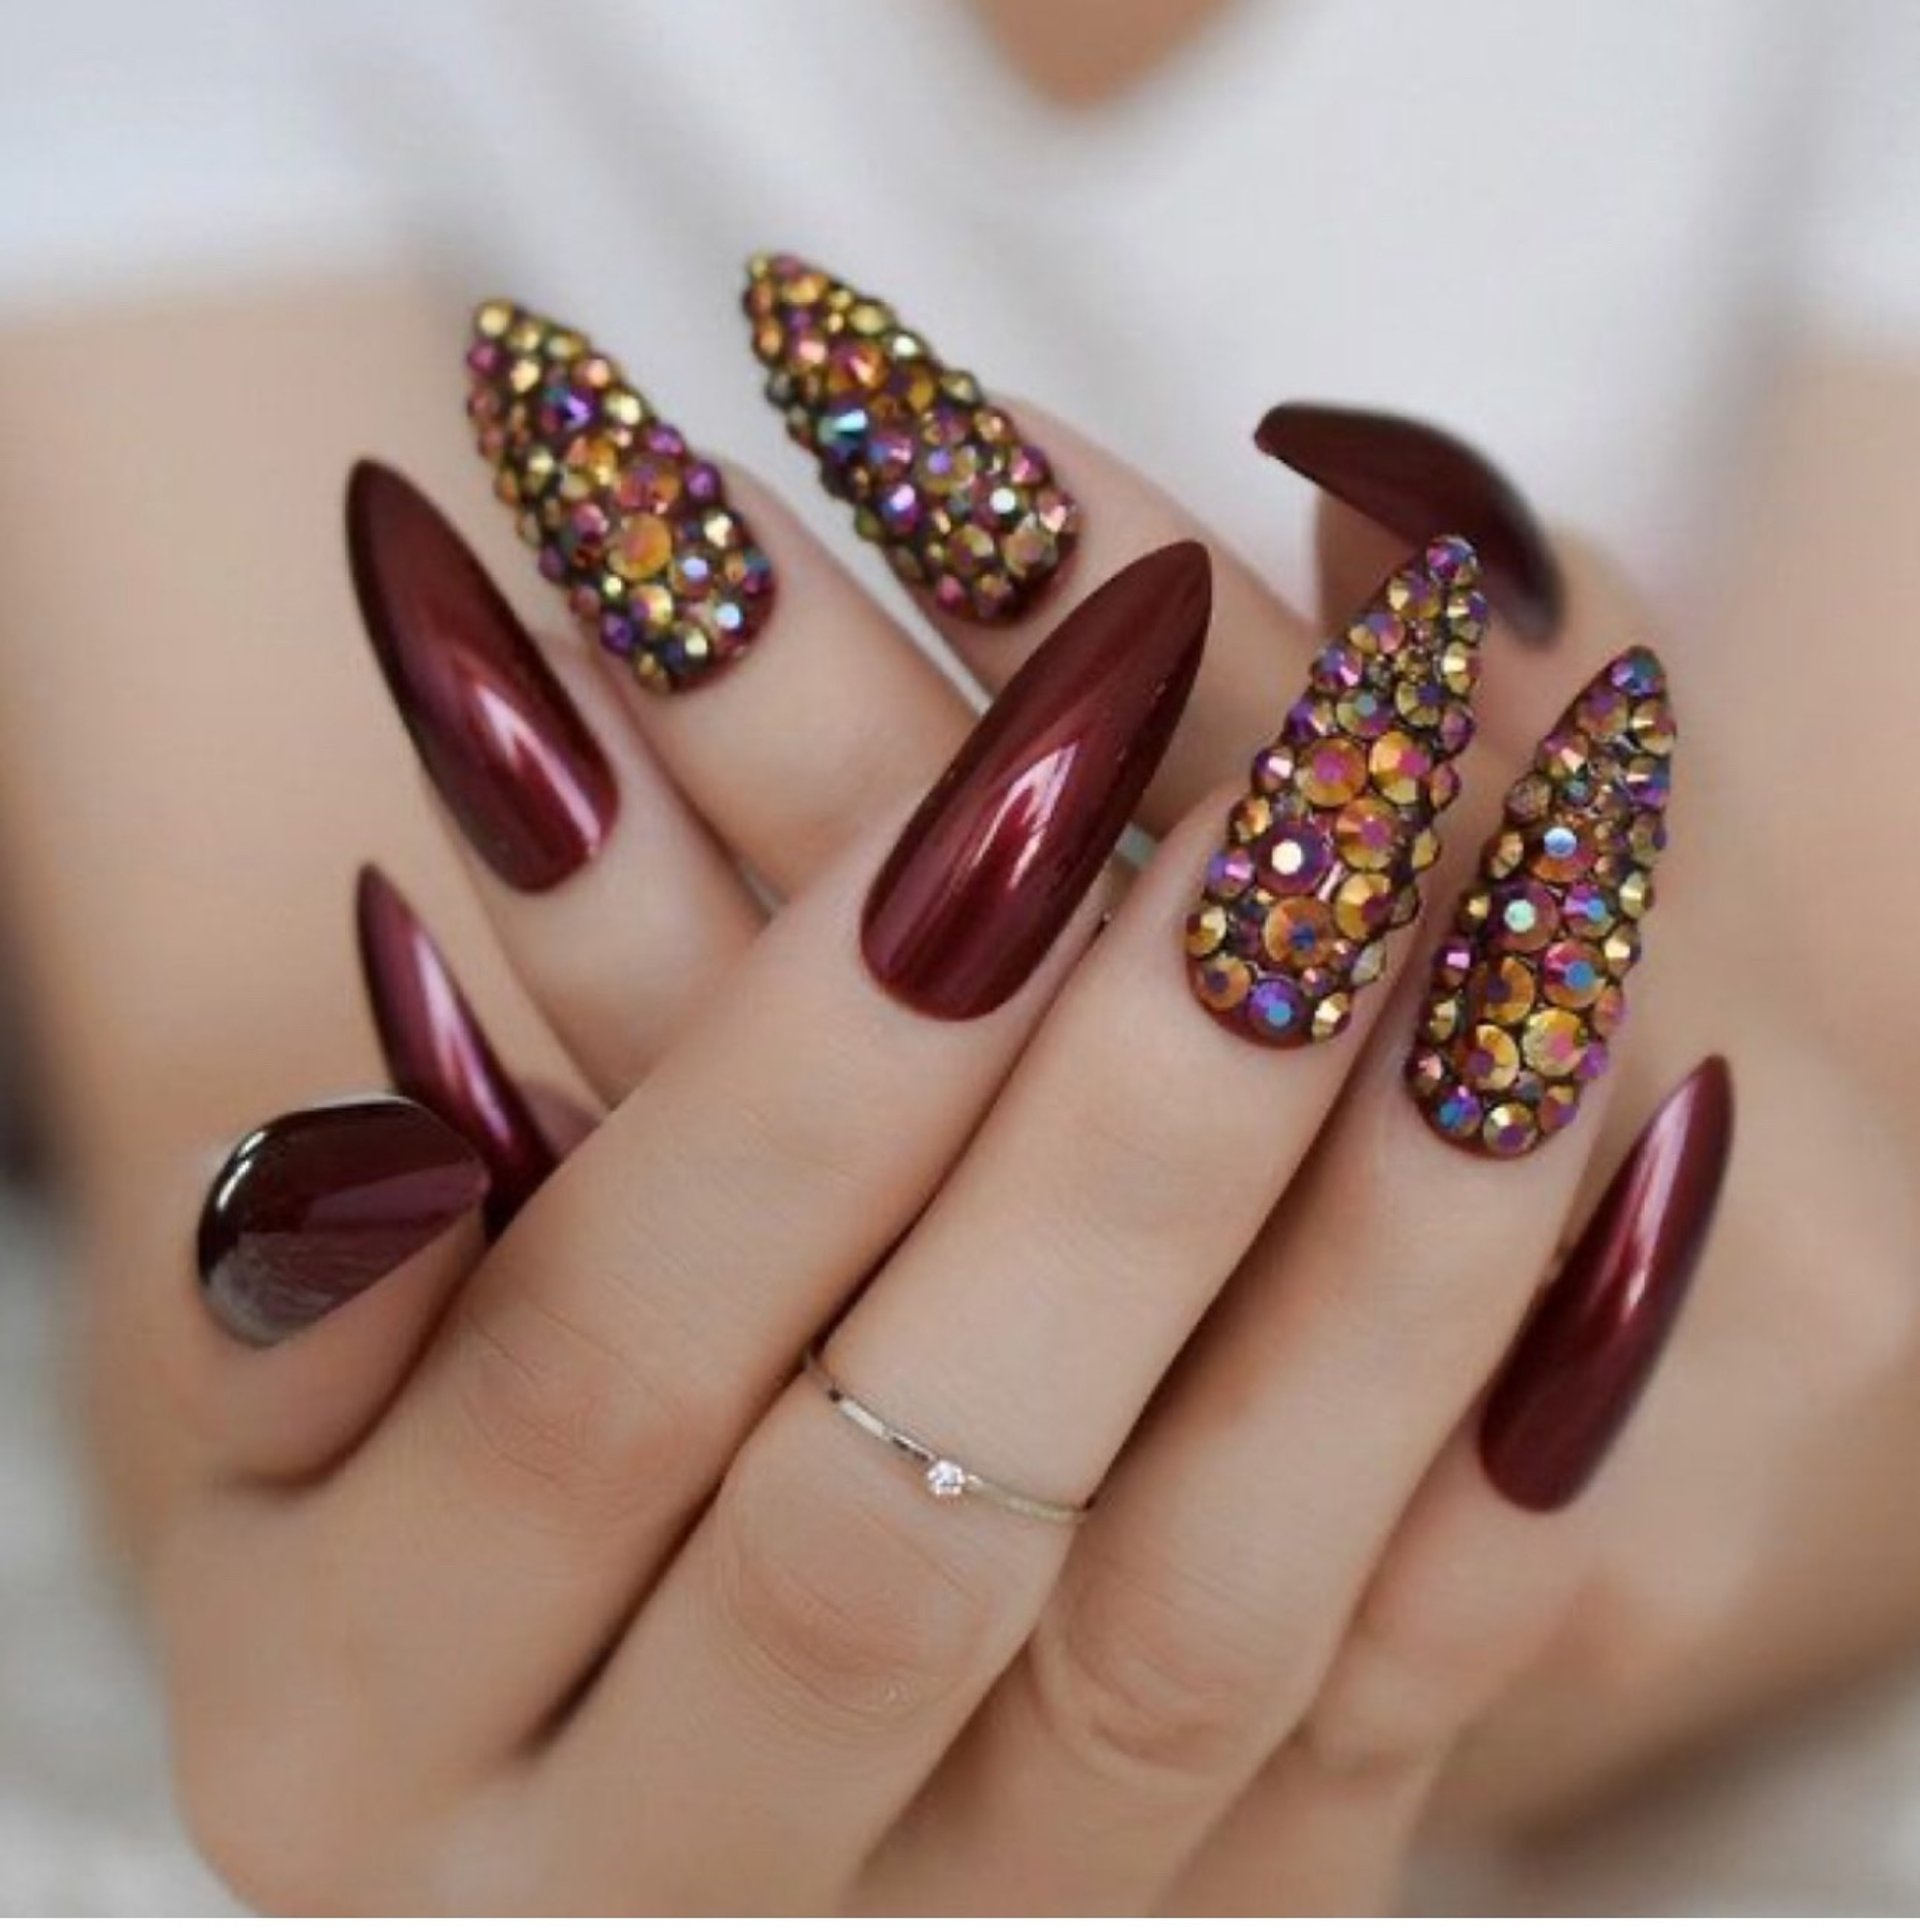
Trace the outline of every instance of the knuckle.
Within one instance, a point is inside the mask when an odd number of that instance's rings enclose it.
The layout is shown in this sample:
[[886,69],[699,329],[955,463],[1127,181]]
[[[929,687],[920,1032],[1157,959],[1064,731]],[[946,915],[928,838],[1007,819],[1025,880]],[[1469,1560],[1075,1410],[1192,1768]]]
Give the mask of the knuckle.
[[1448,1638],[1438,1626],[1423,1626],[1417,1615],[1390,1613],[1368,1597],[1357,1611],[1332,1668],[1292,1734],[1288,1747],[1320,1777],[1345,1782],[1393,1782],[1420,1775],[1445,1754],[1476,1709],[1493,1653]]
[[659,1507],[663,1469],[704,1462],[716,1426],[716,1403],[697,1396],[695,1371],[666,1366],[676,1348],[614,1341],[531,1293],[500,1293],[479,1300],[462,1310],[456,1383],[460,1414],[481,1450],[456,1456],[484,1482],[490,1501],[504,1502],[555,1530],[595,1537]]
[[1203,1784],[1242,1770],[1258,1752],[1263,1728],[1297,1683],[1262,1614],[1218,1587],[1166,1568],[1149,1575],[1114,1565],[1084,1576],[1042,1621],[1030,1646],[1030,1678],[1042,1724],[1066,1753],[1099,1782],[1124,1786]]
[[782,1714],[811,1733],[856,1740],[913,1725],[930,1710],[995,1671],[998,1615],[989,1589],[962,1563],[966,1534],[947,1547],[933,1542],[898,1488],[851,1470],[838,1484],[802,1481],[782,1455],[762,1453],[740,1460],[715,1509],[707,1576],[723,1645]]

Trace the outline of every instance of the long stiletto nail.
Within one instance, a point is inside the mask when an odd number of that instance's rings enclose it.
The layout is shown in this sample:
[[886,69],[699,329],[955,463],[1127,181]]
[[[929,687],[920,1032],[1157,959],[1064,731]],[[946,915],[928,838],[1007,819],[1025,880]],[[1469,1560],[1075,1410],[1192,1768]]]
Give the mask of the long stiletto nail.
[[1255,434],[1259,448],[1406,541],[1423,541],[1434,529],[1458,529],[1476,545],[1493,605],[1527,641],[1544,642],[1558,626],[1564,609],[1563,579],[1546,534],[1522,495],[1496,467],[1470,445],[1444,430],[1408,417],[1328,405],[1285,403],[1267,412]]
[[1481,1460],[1494,1486],[1519,1506],[1542,1511],[1566,1506],[1584,1489],[1627,1422],[1659,1361],[1705,1248],[1732,1149],[1734,1108],[1731,1072],[1724,1059],[1711,1056],[1665,1099],[1628,1152],[1591,1217],[1545,1289],[1489,1394],[1479,1433]]
[[603,844],[619,809],[612,770],[579,713],[478,559],[438,510],[405,478],[377,463],[362,460],[351,471],[345,518],[351,571],[365,627],[398,711],[435,785],[469,840],[506,883],[525,891],[548,890],[576,872]]
[[985,623],[1011,620],[1030,608],[1069,557],[1079,529],[1079,505],[1055,478],[1047,455],[1026,440],[1007,411],[985,396],[973,375],[949,365],[888,306],[789,254],[753,256],[745,298],[754,352],[768,370],[766,397],[783,411],[791,438],[817,458],[824,488],[853,507],[856,532],[880,547],[896,573],[950,614]]
[[493,1178],[488,1207],[489,1230],[500,1231],[558,1164],[558,1156],[526,1096],[502,1064],[438,947],[407,901],[377,867],[361,870],[356,891],[356,930],[364,980],[385,1060],[398,1090],[450,1123],[480,1154]]
[[401,1098],[375,1097],[287,1114],[249,1133],[231,1153],[206,1198],[196,1237],[198,1267],[210,1310],[227,1331],[249,1345],[269,1347],[304,1330],[380,1281],[482,1202],[488,1183],[485,1166],[463,1139],[433,1114]]
[[1454,762],[1474,734],[1472,699],[1487,616],[1473,549],[1460,538],[1442,537],[1403,565],[1316,659],[1306,691],[1288,713],[1278,736],[1253,759],[1249,790],[1235,807],[1185,932],[1191,982],[1199,1001],[1234,1033],[1262,1045],[1292,1047],[1337,1037],[1350,1023],[1356,994],[1383,974],[1386,936],[1419,914],[1420,877],[1440,853],[1436,823],[1459,789]]
[[482,454],[496,470],[496,492],[514,511],[521,536],[538,551],[540,572],[562,588],[583,627],[655,691],[688,689],[745,654],[772,609],[772,565],[728,500],[719,468],[693,452],[614,362],[579,332],[501,300],[478,308],[467,360],[471,381],[468,408]]
[[1608,1067],[1610,1042],[1626,1015],[1624,980],[1641,954],[1641,921],[1653,902],[1652,870],[1664,846],[1675,726],[1663,666],[1650,648],[1624,651],[1592,679],[1537,748],[1532,767],[1507,792],[1503,825],[1482,852],[1479,877],[1460,899],[1452,933],[1438,950],[1408,1071],[1411,1093],[1434,1130],[1450,1141],[1498,1157],[1522,1156],[1573,1121],[1584,1089]]
[[1040,962],[1100,872],[1168,746],[1200,662],[1210,613],[1211,565],[1201,545],[1184,541],[1141,558],[1100,587],[1067,617],[1001,693],[907,827],[872,886],[863,921],[863,951],[877,979],[904,1002],[936,1018],[965,1019],[983,1014],[1012,997]]

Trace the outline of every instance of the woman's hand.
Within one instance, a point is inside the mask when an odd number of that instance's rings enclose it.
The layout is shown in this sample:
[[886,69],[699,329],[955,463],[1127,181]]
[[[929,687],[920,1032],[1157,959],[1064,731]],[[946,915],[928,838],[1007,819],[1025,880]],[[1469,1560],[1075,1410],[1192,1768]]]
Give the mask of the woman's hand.
[[[1421,947],[1400,937],[1320,999],[1331,1039],[1301,1053],[1260,1048],[1288,1011],[1231,997],[1201,909],[1191,966],[1177,936],[1235,794],[1215,787],[1306,681],[1310,631],[1231,562],[1214,566],[1214,645],[1165,758],[1201,626],[1197,553],[1165,549],[1085,598],[1041,649],[1038,620],[946,634],[992,683],[1029,661],[883,862],[910,783],[962,737],[965,706],[768,499],[736,487],[783,586],[751,660],[687,701],[639,700],[639,735],[585,665],[559,665],[611,785],[528,723],[526,668],[479,649],[467,666],[496,789],[437,776],[471,835],[511,782],[544,784],[547,834],[510,888],[511,853],[478,872],[519,970],[613,1111],[481,1258],[468,1161],[412,1112],[283,1123],[229,1166],[202,1239],[214,1303],[263,1350],[249,1356],[208,1324],[168,1330],[164,1359],[206,1450],[155,1570],[189,1806],[216,1859],[251,1897],[298,1907],[1357,1906],[1375,1902],[1450,1743],[1554,1625],[1584,1573],[1586,1511],[1542,1523],[1494,1493],[1462,1428],[1564,1226],[1609,1087],[1524,1163],[1477,1162],[1436,1140],[1399,1086],[1426,988]],[[892,1421],[1016,1489],[1102,1505],[1076,1532],[973,1501],[943,1505],[792,1372],[799,1351],[857,1295],[828,1348],[831,1372]],[[1075,579],[1091,586],[1140,550],[1197,533],[1139,483],[1049,425],[1046,440],[1088,508]],[[1465,554],[1446,550],[1397,579],[1419,666],[1478,641],[1478,614],[1424,601],[1434,566],[1470,593]],[[1157,763],[1142,813],[1166,840],[1092,952],[1097,869]],[[406,620],[474,646],[472,581],[446,553]],[[328,1229],[334,1199],[372,1210],[388,1258],[413,1228],[414,1253],[370,1290],[365,1246]],[[1408,849],[1447,791],[1424,783],[1376,868],[1417,887]],[[397,1215],[354,1159],[375,1136],[415,1177]],[[1570,696],[1605,651],[1578,597],[1559,676]],[[438,534],[391,493],[384,526],[405,510],[417,585]],[[730,855],[789,900],[767,931]],[[361,559],[392,615],[400,557]],[[1273,793],[1333,813],[1269,760]],[[414,682],[415,734],[446,750]]]

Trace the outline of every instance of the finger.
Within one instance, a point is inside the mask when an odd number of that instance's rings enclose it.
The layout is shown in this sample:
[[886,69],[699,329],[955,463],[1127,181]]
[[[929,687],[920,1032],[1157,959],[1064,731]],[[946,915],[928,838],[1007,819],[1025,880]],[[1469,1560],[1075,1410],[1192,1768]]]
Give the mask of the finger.
[[703,1012],[643,1084],[551,1180],[480,1269],[392,1415],[316,1507],[312,1558],[331,1572],[404,1565],[406,1577],[377,1603],[343,1601],[361,1677],[420,1711],[407,1761],[424,1779],[487,1762],[549,1722],[717,1481],[738,1440],[791,1369],[801,1346],[918,1212],[971,1130],[1091,926],[1090,890],[1170,731],[1205,634],[1204,555],[1190,550],[1144,561],[1083,611],[994,710],[906,832],[859,910],[877,854],[873,838],[777,920],[748,956],[726,1001]]
[[364,461],[352,472],[347,501],[348,544],[362,615],[386,681],[445,810],[484,904],[531,996],[600,1096],[614,1101],[631,1088],[684,1015],[749,941],[761,919],[734,867],[648,755],[601,679],[564,651],[544,656],[451,523],[394,471]]
[[[1301,1187],[1292,1193],[1129,1461],[1039,1632],[982,1721],[944,1819],[943,1855],[962,1870],[1022,1812],[1038,1848],[1023,1897],[1038,1909],[1076,1875],[1095,1840],[1117,1840],[1101,1864],[1111,1906],[1141,1905],[1182,1864],[1242,1780],[1305,1711],[1359,1586],[1409,1496],[1484,1378],[1563,1222],[1590,1146],[1595,1078],[1625,1005],[1619,982],[1635,960],[1664,777],[1635,778],[1636,743],[1668,740],[1670,718],[1624,699],[1655,677],[1649,653],[1630,651],[1579,694],[1509,798],[1510,826],[1487,847],[1491,876],[1468,892],[1419,998],[1421,1042],[1401,1090],[1409,1007],[1364,1062]],[[1461,1159],[1458,1142],[1493,1154]]]
[[[1057,1502],[1090,1492],[1321,1126],[1352,1060],[1351,1041],[1296,1057],[1248,1049],[1195,1003],[1174,933],[1226,805],[1218,798],[1170,839],[1063,996],[960,1166],[831,1343],[831,1369],[860,1397],[968,1464]],[[754,1811],[760,1849],[812,1900],[825,1903],[919,1785],[1028,1631],[1064,1554],[1065,1536],[984,1511],[962,1529],[799,1386],[745,1447],[719,1502],[612,1667],[572,1746],[577,1787],[647,1736],[678,1762],[672,1790],[629,1850],[736,1865],[726,1814]],[[1428,609],[1408,622],[1399,674],[1418,684],[1442,654],[1472,650],[1473,613],[1428,608],[1424,556],[1382,589],[1380,603]],[[1413,891],[1415,818],[1390,811],[1392,838],[1367,852]],[[769,1819],[781,1783],[818,1787],[805,1812]],[[857,1730],[863,1770],[855,1777],[827,1771]]]
[[1606,1506],[1579,1500],[1636,1408],[1688,1296],[1711,1226],[1732,1149],[1732,1082],[1724,1060],[1710,1058],[1668,1095],[1639,1135],[1537,1304],[1470,1431],[1454,1441],[1410,1509],[1356,1612],[1312,1710],[1210,1839],[1173,1894],[1176,1911],[1212,1911],[1231,1894],[1284,1897],[1283,1912],[1309,1911],[1306,1901],[1333,1893],[1391,1898],[1367,1873],[1396,1863],[1389,1844],[1404,1834],[1454,1745],[1557,1632],[1594,1571]]
[[702,818],[749,868],[784,894],[797,889],[874,820],[920,792],[953,752],[971,721],[971,706],[767,491],[692,454],[612,362],[577,332],[505,304],[487,304],[476,316],[471,407],[502,493],[605,655],[631,719]]
[[[756,354],[768,371],[767,397],[784,411],[792,437],[816,459],[822,485],[853,508],[857,530],[876,542],[948,643],[990,688],[1004,684],[1071,603],[1132,556],[1170,541],[1212,538],[1150,482],[1036,408],[1004,406],[946,361],[888,305],[791,256],[757,256],[750,265],[747,303]],[[1311,651],[1313,629],[1215,544],[1215,621],[1208,657],[1175,745],[1147,799],[1144,821],[1163,830],[1242,763],[1250,747],[1246,718],[1269,714],[1276,693],[1297,685]]]
[[248,1134],[227,1158],[206,1199],[197,1236],[198,1271],[210,1318],[192,1321],[173,1366],[181,1398],[207,1450],[209,1475],[218,1481],[292,1481],[310,1477],[339,1459],[373,1424],[418,1353],[441,1307],[479,1252],[479,1209],[488,1186],[484,1165],[460,1137],[430,1113],[399,1098],[375,1097],[288,1114]]

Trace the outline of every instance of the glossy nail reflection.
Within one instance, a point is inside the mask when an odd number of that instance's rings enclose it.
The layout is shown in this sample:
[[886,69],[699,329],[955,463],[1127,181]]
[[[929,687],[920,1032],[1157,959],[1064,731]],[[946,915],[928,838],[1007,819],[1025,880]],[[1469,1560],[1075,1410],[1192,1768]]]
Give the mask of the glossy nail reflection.
[[377,1097],[290,1113],[250,1133],[232,1152],[206,1199],[197,1234],[197,1265],[210,1309],[222,1327],[247,1344],[266,1347],[299,1333],[383,1279],[480,1203],[487,1190],[486,1169],[463,1138],[426,1110],[399,1098]]
[[1537,1511],[1564,1507],[1584,1489],[1630,1416],[1659,1360],[1705,1248],[1732,1149],[1734,1107],[1731,1074],[1724,1059],[1706,1059],[1661,1105],[1630,1150],[1574,1246],[1544,1293],[1489,1395],[1480,1432],[1481,1459],[1493,1484],[1514,1503]]
[[356,923],[362,969],[385,1060],[398,1089],[451,1124],[481,1154],[493,1179],[488,1205],[488,1227],[497,1233],[556,1166],[559,1159],[525,1094],[503,1066],[434,941],[403,896],[376,867],[361,871],[356,894]]
[[1545,642],[1559,624],[1565,603],[1562,577],[1547,536],[1521,493],[1479,451],[1447,432],[1413,418],[1358,409],[1289,402],[1270,410],[1255,433],[1258,447],[1407,542],[1424,542],[1441,529],[1457,529],[1472,542],[1481,559],[1494,608],[1527,640]]
[[907,827],[872,887],[863,924],[864,953],[876,977],[901,1000],[932,1016],[961,1020],[988,1012],[1014,994],[1045,955],[1109,856],[1167,748],[1199,664],[1210,614],[1211,568],[1201,545],[1185,541],[1150,554],[1113,577],[1069,615],[1001,693]]
[[346,512],[349,558],[363,621],[398,710],[431,777],[468,839],[505,882],[523,891],[547,890],[578,871],[603,844],[617,813],[618,797],[611,769],[570,699],[475,555],[435,507],[402,476],[364,460],[350,475]]

